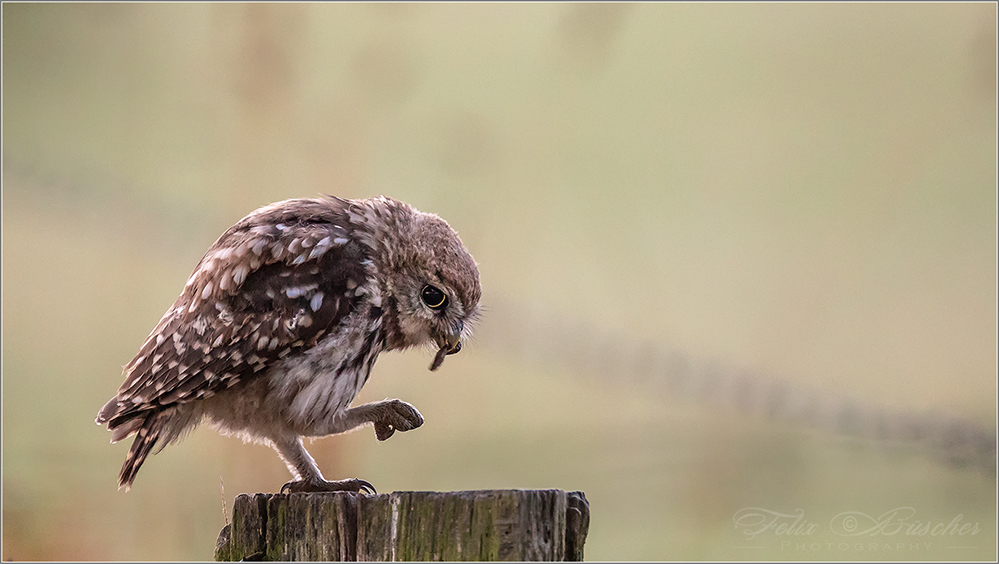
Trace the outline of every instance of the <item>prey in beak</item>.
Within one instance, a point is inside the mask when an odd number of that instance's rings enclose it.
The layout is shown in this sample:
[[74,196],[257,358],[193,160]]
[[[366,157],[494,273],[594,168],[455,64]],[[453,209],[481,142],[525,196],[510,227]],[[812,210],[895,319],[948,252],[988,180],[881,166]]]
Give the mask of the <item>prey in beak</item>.
[[460,338],[463,326],[459,321],[459,326],[437,340],[440,347],[434,359],[429,368],[432,371],[436,371],[442,364],[446,355],[455,354],[461,350],[461,345]]

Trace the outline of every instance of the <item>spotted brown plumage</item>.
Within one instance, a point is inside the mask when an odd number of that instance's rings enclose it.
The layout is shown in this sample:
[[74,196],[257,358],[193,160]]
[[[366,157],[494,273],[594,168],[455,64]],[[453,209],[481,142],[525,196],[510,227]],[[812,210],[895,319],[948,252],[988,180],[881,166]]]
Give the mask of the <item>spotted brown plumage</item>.
[[415,407],[395,399],[349,408],[380,352],[427,344],[439,347],[430,369],[435,370],[446,355],[458,352],[477,311],[480,292],[476,263],[445,220],[386,197],[352,200],[330,197],[282,201],[256,210],[229,229],[205,252],[174,305],[168,310],[124,370],[125,381],[95,419],[113,432],[112,443],[136,434],[122,468],[118,486],[129,488],[146,457],[172,442],[206,419],[222,432],[273,445],[296,479],[285,486],[292,491],[373,490],[369,483],[360,480],[326,481],[302,444],[302,437],[336,434],[373,422],[378,440],[420,426],[424,420]]

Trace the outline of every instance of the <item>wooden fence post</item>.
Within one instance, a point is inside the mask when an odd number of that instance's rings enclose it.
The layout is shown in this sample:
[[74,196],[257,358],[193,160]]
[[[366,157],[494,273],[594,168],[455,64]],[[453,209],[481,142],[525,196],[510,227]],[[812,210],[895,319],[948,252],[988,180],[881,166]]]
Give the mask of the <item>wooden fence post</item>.
[[353,561],[464,560],[581,561],[589,523],[589,507],[583,492],[567,492],[560,490],[480,490],[452,492],[395,492],[390,494],[370,495],[349,493],[241,494],[235,499],[232,521],[220,533],[215,554],[216,561],[263,560],[330,560]]

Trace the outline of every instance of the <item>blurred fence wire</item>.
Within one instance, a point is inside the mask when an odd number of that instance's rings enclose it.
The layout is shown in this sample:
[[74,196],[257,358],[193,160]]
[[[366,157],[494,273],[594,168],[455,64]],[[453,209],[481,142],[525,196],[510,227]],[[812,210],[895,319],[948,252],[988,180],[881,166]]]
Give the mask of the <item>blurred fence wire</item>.
[[996,473],[997,431],[966,418],[940,412],[895,409],[859,400],[842,392],[817,389],[764,374],[749,368],[725,365],[711,358],[698,358],[656,342],[636,342],[626,335],[605,331],[552,311],[494,301],[489,311],[490,321],[484,324],[479,336],[482,342],[526,362],[566,367],[575,373],[616,385],[631,384],[639,390],[713,409],[725,409],[778,422],[807,427],[866,440],[880,448],[908,448],[934,457],[951,466],[975,468],[993,479]]
[[[627,384],[642,391],[712,409],[730,410],[750,416],[862,439],[881,449],[905,448],[928,455],[956,468],[972,467],[994,480],[997,466],[997,429],[956,415],[932,411],[895,409],[854,398],[840,391],[815,389],[756,371],[748,367],[728,366],[710,358],[698,358],[659,342],[638,342],[533,304],[516,304],[494,294],[489,300],[488,318],[480,324],[475,337],[477,344],[491,347],[512,360],[565,368],[578,375],[614,385]],[[113,206],[117,216],[140,218],[144,227],[163,234],[164,239],[151,247],[161,250],[193,235],[217,236],[204,231],[212,224],[204,208],[138,197],[131,190],[115,195],[89,184],[113,186],[120,181],[83,174],[56,173],[4,156],[3,176],[6,195],[38,200],[46,205],[71,210],[81,220],[108,227],[105,206]]]

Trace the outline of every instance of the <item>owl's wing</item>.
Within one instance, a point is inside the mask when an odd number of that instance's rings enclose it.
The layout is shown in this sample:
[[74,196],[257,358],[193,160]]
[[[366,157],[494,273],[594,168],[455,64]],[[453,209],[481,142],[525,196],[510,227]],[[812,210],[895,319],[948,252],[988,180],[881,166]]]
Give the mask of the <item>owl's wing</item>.
[[353,310],[367,287],[363,246],[349,238],[345,215],[330,214],[330,202],[302,200],[282,203],[248,216],[224,233],[201,260],[174,306],[164,315],[131,362],[124,367],[126,378],[115,397],[103,407],[96,422],[108,423],[116,441],[129,435],[141,424],[140,414],[168,405],[209,396],[257,374],[288,354],[312,346]]

